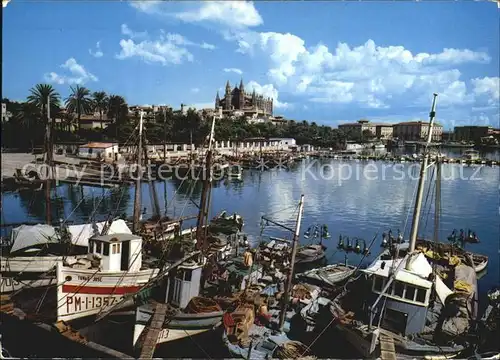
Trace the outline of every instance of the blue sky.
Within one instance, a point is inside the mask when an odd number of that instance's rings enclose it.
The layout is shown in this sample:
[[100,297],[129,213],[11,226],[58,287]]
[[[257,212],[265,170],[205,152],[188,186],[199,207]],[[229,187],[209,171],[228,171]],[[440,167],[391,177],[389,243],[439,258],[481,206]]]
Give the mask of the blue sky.
[[15,100],[25,100],[30,87],[41,82],[51,82],[64,97],[72,84],[81,83],[93,91],[100,90],[124,96],[129,104],[167,104],[177,109],[183,103],[199,107],[213,107],[216,91],[223,89],[227,80],[233,85],[243,79],[247,90],[254,89],[275,99],[275,113],[291,119],[314,121],[332,126],[361,118],[389,122],[427,118],[433,92],[439,92],[437,118],[447,128],[466,123],[499,125],[499,10],[493,2],[285,2],[204,1],[200,2],[114,1],[50,1],[38,2],[12,0],[3,11],[3,96]]

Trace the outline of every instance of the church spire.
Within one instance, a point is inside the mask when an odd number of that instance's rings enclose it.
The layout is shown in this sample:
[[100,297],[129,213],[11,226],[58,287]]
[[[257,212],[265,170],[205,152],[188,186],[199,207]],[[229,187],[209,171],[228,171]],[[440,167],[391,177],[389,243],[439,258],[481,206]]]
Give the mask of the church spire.
[[242,77],[240,81],[239,90],[242,92],[244,92],[244,87]]
[[226,84],[226,93],[230,93],[231,91],[231,87],[229,81],[229,79]]

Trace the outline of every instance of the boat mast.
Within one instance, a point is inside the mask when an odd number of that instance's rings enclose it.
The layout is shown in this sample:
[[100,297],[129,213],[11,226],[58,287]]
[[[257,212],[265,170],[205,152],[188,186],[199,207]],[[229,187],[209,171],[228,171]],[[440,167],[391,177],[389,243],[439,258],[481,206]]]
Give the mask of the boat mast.
[[285,286],[284,298],[283,300],[279,318],[279,328],[281,332],[283,329],[285,317],[290,296],[295,260],[297,249],[300,233],[300,226],[302,217],[304,202],[304,195],[301,195],[295,229],[292,246],[291,261],[291,266],[287,275],[287,278]]
[[214,137],[215,115],[212,121],[211,131],[209,136],[209,140],[208,147],[206,154],[205,169],[205,175],[201,197],[196,230],[197,249],[200,250],[204,248],[206,240],[205,232],[203,228],[204,221],[208,213],[207,204],[208,194],[210,190],[211,180],[211,171],[212,149],[212,144]]
[[433,100],[431,110],[429,115],[430,119],[428,127],[427,141],[424,148],[424,154],[421,166],[418,186],[412,222],[412,226],[410,235],[409,254],[413,253],[415,249],[418,232],[422,202],[424,186],[425,176],[427,169],[429,156],[428,149],[432,139],[432,133],[435,116],[435,111],[437,96],[436,92],[433,95]]
[[441,164],[439,158],[436,157],[436,198],[435,205],[434,228],[434,242],[438,242],[439,240],[439,218],[441,211]]
[[47,167],[46,178],[46,220],[48,225],[51,225],[51,206],[50,199],[51,185],[50,181],[51,177],[50,171],[52,163],[51,131],[50,126],[51,128],[50,119],[50,95],[47,98],[47,119],[45,147],[46,147],[46,163]]
[[139,137],[137,165],[137,175],[135,189],[134,207],[133,220],[133,232],[136,233],[139,231],[140,216],[141,208],[140,210],[141,198],[141,189],[142,167],[142,141],[143,119],[143,110],[140,114],[139,127]]

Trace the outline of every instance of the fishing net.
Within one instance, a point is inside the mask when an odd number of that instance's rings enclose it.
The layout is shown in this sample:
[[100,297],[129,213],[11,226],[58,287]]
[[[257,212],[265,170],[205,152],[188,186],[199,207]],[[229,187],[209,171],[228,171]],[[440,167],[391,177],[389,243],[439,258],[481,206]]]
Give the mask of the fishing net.
[[311,289],[305,284],[298,284],[293,287],[292,292],[292,297],[301,299],[301,300],[305,299],[309,299],[312,297],[311,294]]
[[471,294],[473,291],[473,286],[465,281],[461,280],[456,280],[454,283],[454,287],[455,291],[464,293],[469,294]]
[[296,341],[289,341],[277,347],[273,355],[275,357],[281,359],[306,359],[311,360],[316,358],[310,354],[308,347],[300,342]]
[[213,300],[209,298],[201,297],[193,297],[190,301],[186,307],[185,312],[193,314],[198,313],[205,313],[222,311],[221,307]]

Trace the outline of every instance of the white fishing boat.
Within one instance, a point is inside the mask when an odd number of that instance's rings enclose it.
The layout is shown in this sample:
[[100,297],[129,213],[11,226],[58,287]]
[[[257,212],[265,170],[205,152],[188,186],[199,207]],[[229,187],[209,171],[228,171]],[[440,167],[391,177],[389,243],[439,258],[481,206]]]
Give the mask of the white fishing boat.
[[155,268],[143,268],[142,259],[142,239],[136,235],[128,234],[116,234],[93,237],[89,242],[89,255],[87,259],[82,259],[57,263],[57,321],[67,321],[97,314],[104,309],[117,303],[124,295],[136,292],[158,274],[159,270]]
[[[64,230],[46,224],[28,225],[22,225],[12,230],[10,245],[6,254],[4,251],[0,259],[0,292],[5,294],[21,290],[24,286],[37,287],[49,286],[56,284],[55,266],[62,260],[73,261],[86,257],[89,240],[95,233],[101,233],[107,222],[99,222],[92,224],[71,225],[63,228]],[[112,222],[108,229],[108,234],[123,233],[132,233],[125,222],[119,219]]]
[[[472,263],[455,263],[431,264],[426,255],[417,249],[417,240],[426,172],[428,168],[429,148],[435,114],[436,93],[430,113],[430,127],[424,155],[421,166],[408,250],[391,256],[377,258],[369,267],[360,272],[365,275],[354,279],[345,286],[343,291],[333,300],[332,313],[337,322],[336,327],[345,335],[345,339],[355,347],[364,358],[375,356],[397,358],[409,356],[413,358],[434,357],[448,358],[460,356],[471,348],[470,333],[475,328],[477,312],[477,277]],[[434,238],[436,243],[439,231],[440,202],[436,201]],[[437,165],[436,200],[440,198],[440,184],[441,172],[438,158],[433,158]]]
[[159,331],[157,340],[157,344],[165,343],[200,334],[213,329],[221,324],[223,312],[216,302],[210,299],[199,297],[200,293],[200,287],[203,267],[199,262],[191,261],[178,266],[174,274],[173,274],[166,279],[166,286],[161,287],[165,292],[163,303],[150,302],[137,308],[134,328],[133,341],[133,345],[137,348],[140,337],[146,335],[146,328],[150,327],[153,316],[158,310],[158,305],[163,305],[167,306],[168,316],[164,316],[162,324],[158,327]]

